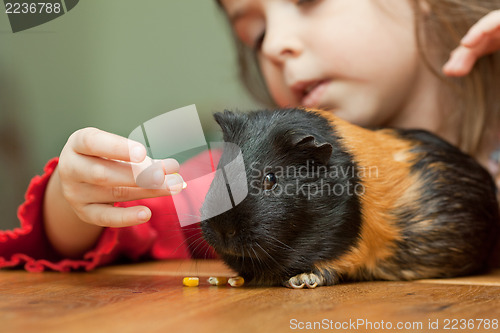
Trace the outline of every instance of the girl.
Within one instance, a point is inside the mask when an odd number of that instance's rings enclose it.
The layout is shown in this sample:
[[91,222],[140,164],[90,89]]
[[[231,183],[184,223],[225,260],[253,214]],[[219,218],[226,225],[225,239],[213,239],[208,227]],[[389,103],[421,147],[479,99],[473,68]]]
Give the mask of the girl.
[[[356,0],[221,0],[219,4],[226,14],[236,38],[242,80],[255,96],[276,106],[299,106],[327,108],[338,116],[363,126],[386,126],[427,129],[438,134],[474,156],[489,169],[499,183],[498,166],[500,99],[497,93],[500,87],[500,24],[500,0]],[[28,190],[27,200],[19,210],[22,228],[0,233],[0,267],[24,265],[27,270],[38,271],[48,268],[57,270],[90,269],[125,257],[131,259],[146,257],[160,259],[198,256],[211,257],[212,253],[199,241],[189,242],[200,237],[196,229],[181,229],[176,219],[160,212],[174,211],[170,195],[182,191],[182,168],[175,160],[164,160],[148,180],[162,189],[148,190],[136,186],[129,163],[146,159],[146,148],[124,138],[92,128],[86,128],[72,134],[58,158],[49,162],[43,176],[34,178]],[[187,198],[205,193],[207,185],[184,190]],[[129,143],[133,148],[129,155]]]

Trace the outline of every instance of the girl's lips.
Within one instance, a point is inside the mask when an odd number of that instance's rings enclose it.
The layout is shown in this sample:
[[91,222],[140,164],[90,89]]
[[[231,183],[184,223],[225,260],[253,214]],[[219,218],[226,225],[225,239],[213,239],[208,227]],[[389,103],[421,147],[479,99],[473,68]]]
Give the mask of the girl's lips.
[[321,99],[330,81],[329,80],[326,80],[319,82],[315,87],[303,96],[301,100],[301,105],[305,107],[316,107],[320,105]]

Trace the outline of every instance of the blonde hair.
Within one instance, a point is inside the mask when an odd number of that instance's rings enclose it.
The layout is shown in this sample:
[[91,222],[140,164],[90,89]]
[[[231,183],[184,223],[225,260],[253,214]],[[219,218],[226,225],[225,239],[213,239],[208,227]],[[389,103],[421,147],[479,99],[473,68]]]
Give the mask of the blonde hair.
[[448,59],[451,51],[459,45],[461,39],[473,24],[490,12],[500,8],[500,0],[424,0],[429,10],[422,10],[422,0],[410,0],[414,7],[418,49],[423,59],[434,74],[440,78],[443,82],[441,95],[443,106],[449,109],[458,122],[458,146],[464,151],[475,156],[485,149],[491,149],[491,145],[499,131],[500,109],[500,53],[498,52],[485,56],[478,60],[470,74],[461,78],[445,78],[441,73],[441,67]]
[[[500,8],[500,0],[409,0],[414,9],[415,29],[419,53],[430,70],[442,81],[441,102],[442,108],[446,109],[458,126],[458,146],[464,151],[472,155],[477,155],[485,149],[490,149],[500,129],[500,52],[482,57],[475,65],[471,73],[463,78],[446,78],[441,73],[441,67],[448,60],[451,51],[459,45],[461,39],[472,25],[488,13]],[[266,105],[275,106],[274,102],[269,94],[257,61],[255,52],[241,42],[234,36],[239,66],[239,78],[251,95],[258,101]]]

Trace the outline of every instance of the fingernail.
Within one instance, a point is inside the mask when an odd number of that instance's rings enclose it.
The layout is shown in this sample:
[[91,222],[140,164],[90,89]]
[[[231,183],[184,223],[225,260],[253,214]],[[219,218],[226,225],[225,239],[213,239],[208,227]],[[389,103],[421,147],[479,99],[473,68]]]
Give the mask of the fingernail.
[[142,210],[138,212],[137,217],[139,221],[144,221],[144,222],[148,220],[149,214],[144,210]]
[[167,181],[167,185],[171,193],[174,194],[179,192],[184,189],[187,185],[179,174],[175,173],[174,174],[168,175],[166,177]]
[[142,146],[137,146],[133,148],[131,152],[131,161],[139,163],[140,162],[144,159],[144,150]]
[[161,185],[163,184],[165,179],[165,175],[163,171],[164,170],[155,170],[153,174],[153,181],[154,185]]
[[181,174],[175,173],[174,174],[179,176],[180,177],[181,177],[182,181],[182,189],[185,189],[187,186],[187,184],[183,179],[180,175]]

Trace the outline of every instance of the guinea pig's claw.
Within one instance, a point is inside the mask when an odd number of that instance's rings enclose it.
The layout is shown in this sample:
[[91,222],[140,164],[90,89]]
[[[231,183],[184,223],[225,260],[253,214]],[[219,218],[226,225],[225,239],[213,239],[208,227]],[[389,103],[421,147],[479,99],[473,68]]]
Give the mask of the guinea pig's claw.
[[312,289],[317,287],[318,286],[318,282],[313,282],[315,283],[310,284],[312,283],[306,283],[307,288]]
[[305,285],[305,283],[299,284],[297,284],[293,282],[288,281],[288,286],[289,288],[298,289],[302,289]]
[[302,273],[304,274],[299,274],[295,276],[284,282],[284,286],[295,289],[303,289],[304,287],[305,286],[310,289],[316,288],[318,286],[320,279],[316,274],[312,274]]

